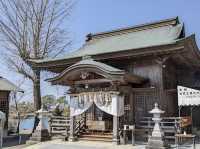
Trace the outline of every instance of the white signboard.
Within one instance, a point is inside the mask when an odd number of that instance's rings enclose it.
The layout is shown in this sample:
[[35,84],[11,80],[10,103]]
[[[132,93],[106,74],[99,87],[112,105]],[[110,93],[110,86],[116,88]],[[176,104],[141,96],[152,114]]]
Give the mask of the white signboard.
[[179,86],[177,87],[178,93],[178,105],[181,106],[189,106],[200,105],[200,91],[198,90],[196,90],[194,89],[181,86]]

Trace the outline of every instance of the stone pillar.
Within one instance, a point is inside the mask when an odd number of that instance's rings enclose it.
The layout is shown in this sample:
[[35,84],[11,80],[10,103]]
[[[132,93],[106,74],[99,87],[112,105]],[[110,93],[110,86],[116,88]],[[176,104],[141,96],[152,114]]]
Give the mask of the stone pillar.
[[73,142],[74,141],[76,140],[75,133],[74,135],[75,131],[74,133],[75,129],[74,131],[75,127],[75,116],[71,116],[73,117],[70,117],[70,132],[69,141]]
[[117,116],[113,116],[113,140],[112,140],[114,144],[119,145],[120,143],[119,129],[119,117]]
[[37,114],[38,112],[38,116],[40,120],[38,125],[32,134],[32,136],[31,136],[29,141],[27,141],[27,144],[29,144],[41,142],[50,140],[50,135],[48,129],[48,128],[45,123],[45,120],[49,118],[48,117],[49,112],[45,110],[43,106],[42,105],[41,109],[36,112]]

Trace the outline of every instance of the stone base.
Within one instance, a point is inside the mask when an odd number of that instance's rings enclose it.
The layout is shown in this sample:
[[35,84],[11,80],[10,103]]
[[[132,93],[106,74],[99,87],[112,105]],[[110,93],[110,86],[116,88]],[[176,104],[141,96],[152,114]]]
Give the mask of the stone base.
[[50,140],[51,138],[47,129],[43,129],[45,130],[35,130],[33,134],[32,132],[32,136],[30,137],[30,141],[35,142],[42,142]]
[[69,136],[68,141],[73,142],[77,141],[78,140],[77,137],[73,136]]
[[145,148],[146,149],[168,149],[169,148],[164,142],[161,138],[150,137],[148,141],[148,143]]
[[51,135],[51,140],[55,140],[60,139],[64,141],[68,141],[68,137],[63,135],[53,135],[52,137]]
[[112,141],[113,144],[116,145],[120,145],[120,138],[113,138]]
[[27,140],[26,143],[28,145],[33,145],[39,143],[38,141]]
[[150,146],[146,146],[145,149],[169,149],[166,147],[160,147]]
[[6,128],[4,129],[3,130],[3,137],[9,136],[8,135],[8,129]]

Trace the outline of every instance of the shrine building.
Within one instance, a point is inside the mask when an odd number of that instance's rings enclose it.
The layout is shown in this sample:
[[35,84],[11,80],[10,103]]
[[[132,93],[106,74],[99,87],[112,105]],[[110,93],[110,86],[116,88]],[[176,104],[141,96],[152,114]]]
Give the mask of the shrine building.
[[[130,27],[92,34],[88,34],[84,45],[74,52],[68,53],[63,57],[54,59],[38,60],[31,62],[35,68],[55,73],[57,73],[56,77],[47,80],[54,85],[61,85],[69,87],[68,93],[70,97],[71,114],[70,139],[72,140],[93,132],[103,131],[105,135],[110,136],[113,142],[119,143],[120,139],[120,132],[125,125],[132,125],[139,126],[141,120],[145,117],[153,117],[148,112],[154,108],[154,103],[158,103],[160,109],[165,110],[164,117],[178,117],[178,110],[177,87],[179,85],[197,89],[200,89],[200,52],[196,43],[194,34],[186,36],[184,25],[179,21],[178,17],[156,22]],[[194,116],[194,119],[198,119],[199,110]],[[197,120],[195,124],[200,126],[200,121]]]
[[0,76],[0,111],[4,113],[6,116],[6,118],[4,128],[4,135],[7,135],[8,123],[9,110],[10,94],[12,92],[23,92],[23,90],[22,90],[11,82],[5,78],[4,78]]

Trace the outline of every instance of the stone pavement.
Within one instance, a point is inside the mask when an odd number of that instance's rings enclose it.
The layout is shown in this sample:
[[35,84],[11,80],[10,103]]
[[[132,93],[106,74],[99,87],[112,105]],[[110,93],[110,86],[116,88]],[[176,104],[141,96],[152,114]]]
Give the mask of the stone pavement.
[[[3,149],[145,149],[145,145],[138,145],[134,146],[130,145],[114,145],[111,143],[98,142],[88,141],[83,141],[71,142],[67,142],[60,140],[54,140],[52,141],[44,142],[37,144],[29,146],[23,146],[25,145],[20,146],[5,148]],[[187,145],[179,148],[180,149],[192,149],[191,145]],[[200,149],[200,144],[197,144],[196,147],[196,149]],[[175,146],[171,147],[175,149]]]
[[114,145],[111,143],[102,142],[84,141],[70,142],[66,142],[59,140],[56,140],[52,141],[41,143],[27,147],[23,148],[24,149],[143,149],[145,148],[144,145],[137,145],[137,148],[135,145],[135,147],[131,145],[122,145],[116,146],[118,145]]
[[23,149],[28,146],[30,145],[22,144],[24,145],[18,145],[7,147],[3,147],[3,149]]

